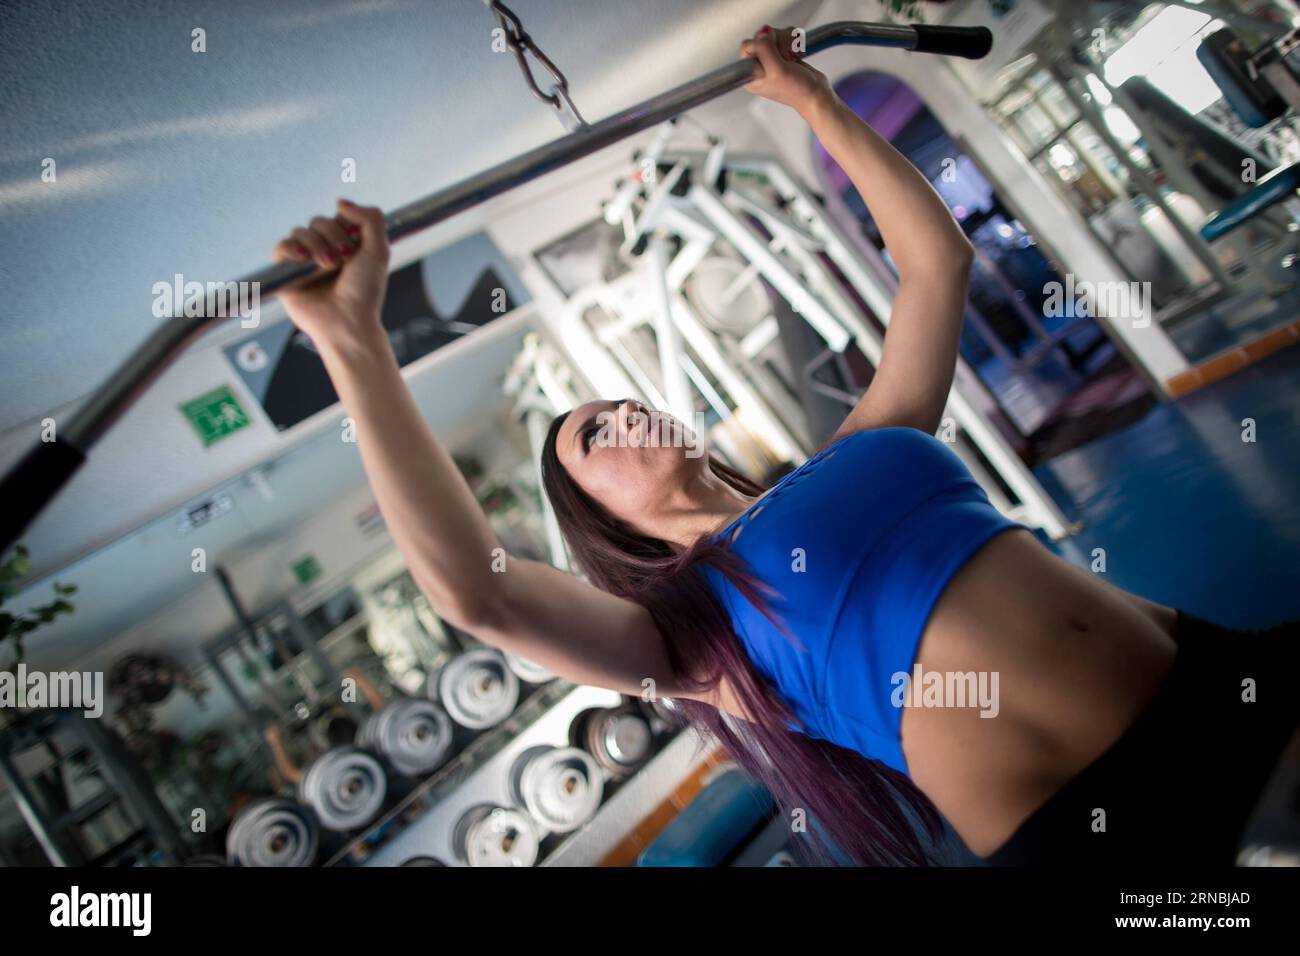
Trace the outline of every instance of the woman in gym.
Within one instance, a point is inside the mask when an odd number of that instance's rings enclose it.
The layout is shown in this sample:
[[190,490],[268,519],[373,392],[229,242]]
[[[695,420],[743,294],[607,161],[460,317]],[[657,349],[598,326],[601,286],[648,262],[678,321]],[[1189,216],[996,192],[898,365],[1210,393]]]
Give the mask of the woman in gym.
[[[1026,528],[1001,516],[937,432],[952,382],[972,248],[940,198],[914,167],[838,100],[824,76],[788,53],[790,33],[764,28],[739,51],[755,63],[749,91],[795,109],[851,179],[872,212],[896,264],[899,283],[879,367],[865,394],[821,452],[766,490],[711,456],[653,436],[682,433],[670,419],[631,400],[589,402],[554,420],[543,454],[543,484],[584,580],[540,562],[506,557],[473,494],[408,392],[379,319],[390,257],[381,211],[340,200],[335,218],[317,217],[276,246],[276,260],[314,261],[325,273],[281,295],[292,321],[314,341],[356,431],[363,463],[391,533],[433,608],[451,624],[579,683],[665,698],[765,783],[817,859],[860,864],[923,864],[933,860],[945,820],[973,853],[994,863],[1115,863],[1152,859],[1231,864],[1248,811],[1297,721],[1297,698],[1282,677],[1297,661],[1294,621],[1267,632],[1233,632],[1123,591],[1057,557]],[[1199,749],[1212,739],[1226,742],[1209,774]]]

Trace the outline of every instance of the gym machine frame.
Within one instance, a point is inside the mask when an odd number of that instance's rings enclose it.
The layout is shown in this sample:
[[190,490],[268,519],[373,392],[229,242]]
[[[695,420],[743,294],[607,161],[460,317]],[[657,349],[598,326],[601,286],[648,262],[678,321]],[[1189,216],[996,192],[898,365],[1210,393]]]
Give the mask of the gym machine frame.
[[[524,72],[535,92],[556,108],[570,133],[388,214],[385,229],[391,242],[400,240],[576,160],[742,86],[752,79],[752,62],[743,58],[588,126],[570,109],[566,83],[544,57],[539,57],[557,79],[556,92],[547,97],[538,90],[525,66]],[[229,316],[176,316],[158,328],[60,428],[57,440],[37,443],[6,474],[0,486],[0,498],[6,505],[0,516],[0,555],[16,542],[85,461],[91,449],[188,344]],[[885,24],[841,21],[808,30],[805,40],[806,56],[837,45],[879,46],[976,59],[987,55],[993,40],[988,28]],[[266,267],[241,278],[240,283],[255,283],[263,299],[319,274],[315,264],[285,262]],[[515,31],[512,46],[524,67],[522,47],[539,54],[523,32]],[[499,4],[488,4],[500,21]]]
[[[705,325],[682,289],[698,265],[715,257],[714,244],[723,239],[740,254],[735,284],[763,277],[818,334],[826,348],[805,370],[841,357],[850,344],[856,345],[874,368],[879,366],[884,342],[819,257],[824,254],[887,328],[892,305],[892,273],[879,255],[854,245],[779,161],[769,156],[727,155],[725,143],[712,138],[708,153],[667,149],[674,126],[667,122],[637,161],[643,167],[653,162],[661,172],[645,187],[644,205],[634,214],[631,205],[636,183],[622,188],[606,208],[606,221],[622,221],[625,251],[640,250],[641,267],[608,282],[593,283],[566,296],[557,286],[552,291],[566,303],[553,327],[561,343],[600,394],[637,394],[689,424],[695,417],[694,390],[698,390],[723,422],[735,414],[694,363],[697,359],[743,411],[747,426],[775,456],[791,461],[802,460],[816,442],[797,422],[781,420],[762,372],[748,360],[776,335],[776,319],[770,314],[733,346]],[[1058,540],[1077,531],[1029,469],[968,395],[983,390],[973,371],[961,360],[945,412],[1018,499],[1010,501],[988,469],[959,441],[952,446],[1002,512]],[[657,347],[659,382],[621,341],[629,331],[650,324]],[[760,174],[786,205],[781,210],[739,184],[738,174]],[[724,430],[712,439],[738,465],[745,457]],[[583,317],[595,306],[614,320],[597,332]],[[859,396],[824,385],[824,394],[851,407]],[[551,388],[550,415],[578,404],[570,395],[557,402]],[[541,371],[546,356],[535,349],[520,358]],[[765,238],[745,217],[758,219],[773,238]],[[668,236],[680,239],[680,249],[669,258]]]
[[[758,214],[799,266],[804,277],[802,281],[765,248],[763,273],[792,304],[791,293],[804,297],[799,311],[807,317],[819,316],[817,328],[837,326],[863,353],[874,368],[878,368],[883,351],[883,338],[863,318],[813,251],[823,251],[887,328],[892,310],[892,294],[883,278],[892,274],[878,254],[876,276],[866,269],[852,242],[820,208],[781,164],[771,157],[736,157],[730,165],[764,174],[799,222],[743,196],[739,203],[727,203],[706,184],[693,184],[690,195],[725,236],[740,249],[740,242],[758,251],[762,240],[737,212],[746,211]],[[966,395],[979,380],[959,355],[957,376],[949,396],[944,416],[950,416],[1018,498],[1019,505],[1008,500],[986,469],[959,445],[952,446],[995,503],[1008,517],[1039,527],[1054,541],[1077,531],[1013,449]],[[828,347],[838,352],[836,339],[827,338]]]

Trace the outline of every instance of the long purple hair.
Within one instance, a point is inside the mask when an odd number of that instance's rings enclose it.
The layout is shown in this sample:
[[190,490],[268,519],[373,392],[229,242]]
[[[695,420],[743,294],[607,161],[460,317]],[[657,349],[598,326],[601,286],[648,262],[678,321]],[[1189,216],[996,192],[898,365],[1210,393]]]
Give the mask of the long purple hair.
[[[788,636],[763,595],[772,593],[722,540],[703,536],[680,554],[663,540],[636,533],[578,487],[557,457],[556,439],[567,412],[552,421],[541,457],[542,482],[573,559],[595,587],[645,606],[664,638],[673,671],[681,685],[693,692],[714,689],[724,677],[753,721],[733,719],[707,703],[679,697],[672,700],[673,707],[706,738],[716,740],[737,764],[765,785],[788,820],[800,809],[807,825],[806,858],[819,862],[837,864],[837,851],[857,865],[925,865],[930,863],[908,810],[935,841],[942,833],[942,820],[936,809],[906,775],[854,751],[788,728],[798,721],[777,692],[753,666],[727,616],[697,565],[715,568]],[[764,489],[712,455],[707,460],[714,474],[744,495],[758,497]]]

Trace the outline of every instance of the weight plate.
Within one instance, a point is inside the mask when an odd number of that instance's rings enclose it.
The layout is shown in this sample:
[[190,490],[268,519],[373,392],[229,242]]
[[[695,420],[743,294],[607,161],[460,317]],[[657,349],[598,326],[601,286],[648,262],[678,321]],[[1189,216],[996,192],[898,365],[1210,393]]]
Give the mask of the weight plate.
[[445,712],[433,701],[410,698],[401,698],[392,702],[368,719],[363,727],[361,738],[364,745],[380,753],[398,774],[413,777],[431,773],[446,760],[452,747],[452,724]]
[[771,304],[758,276],[743,263],[732,259],[713,256],[698,262],[686,283],[685,290],[696,307],[700,319],[713,330],[726,333],[739,339],[744,337],[771,313]]
[[358,828],[372,821],[381,809],[387,790],[387,782],[383,768],[373,756],[355,747],[345,746],[331,749],[318,757],[306,770],[298,785],[299,800],[316,812],[322,826],[331,831],[344,832]]
[[503,655],[509,668],[520,680],[535,684],[540,684],[554,679],[555,675],[530,660],[505,651]]
[[516,809],[481,805],[470,809],[460,820],[453,833],[453,842],[463,862],[472,867],[531,867],[537,862],[539,847],[539,839],[534,825],[527,815]]
[[570,737],[574,744],[581,747],[591,754],[599,765],[615,777],[625,777],[633,773],[647,762],[651,754],[653,734],[645,711],[636,703],[626,702],[613,708],[597,708],[582,713],[571,727]]
[[640,701],[643,712],[648,716],[657,717],[671,727],[682,727],[686,722],[685,718],[675,706],[672,699],[664,697],[656,697],[650,701]]
[[303,867],[312,865],[317,855],[319,836],[317,824],[305,808],[289,799],[269,797],[254,801],[242,809],[230,826],[227,837],[227,858],[232,865],[251,867]]
[[450,718],[465,727],[479,731],[499,724],[513,712],[519,697],[519,680],[508,667],[502,654],[494,649],[485,648],[466,652],[452,659],[431,680],[432,695],[443,707]]
[[445,867],[446,865],[435,858],[427,856],[414,856],[403,862],[400,866],[405,867]]
[[633,707],[620,707],[607,712],[602,721],[599,742],[601,747],[600,756],[609,758],[611,770],[627,774],[632,773],[646,762],[650,755],[652,736],[649,724]]
[[559,748],[540,746],[525,751],[515,760],[510,777],[512,796],[545,829],[558,833],[570,832],[590,820],[599,808],[603,794],[603,778],[600,768],[590,754],[581,749],[572,747]]

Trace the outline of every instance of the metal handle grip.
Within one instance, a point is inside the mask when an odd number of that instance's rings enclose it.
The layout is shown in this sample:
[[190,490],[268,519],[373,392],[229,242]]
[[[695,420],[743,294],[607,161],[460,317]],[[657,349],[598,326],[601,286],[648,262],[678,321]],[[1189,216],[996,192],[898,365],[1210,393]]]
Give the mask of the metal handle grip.
[[37,442],[5,475],[0,485],[0,541],[4,541],[0,554],[18,539],[31,521],[44,509],[62,487],[84,463],[85,456],[79,449],[65,441]]
[[986,27],[960,27],[921,25],[914,25],[919,40],[914,51],[975,59],[983,58],[990,52],[993,40],[992,32]]
[[[752,61],[742,58],[673,89],[497,165],[392,212],[386,218],[388,238],[393,242],[421,231],[485,201],[748,83],[752,77]],[[0,524],[0,556],[15,542],[83,462],[93,445],[183,350],[187,343],[228,319],[219,315],[171,318],[119,366],[105,384],[63,424],[58,444],[66,446],[57,454],[37,448],[12,469],[0,484],[0,498],[7,514]],[[987,28],[945,28],[839,21],[809,30],[805,39],[806,56],[837,45],[885,46],[914,51],[976,57],[984,55],[991,40]],[[268,266],[237,281],[257,284],[260,300],[268,300],[279,290],[317,273],[313,263],[285,263]]]

